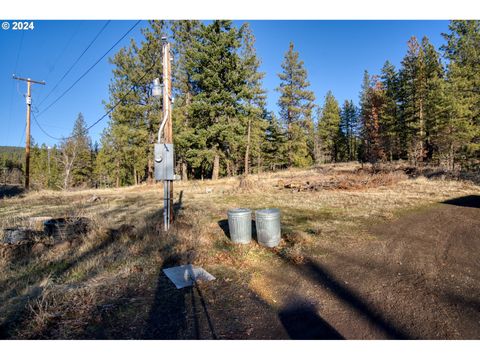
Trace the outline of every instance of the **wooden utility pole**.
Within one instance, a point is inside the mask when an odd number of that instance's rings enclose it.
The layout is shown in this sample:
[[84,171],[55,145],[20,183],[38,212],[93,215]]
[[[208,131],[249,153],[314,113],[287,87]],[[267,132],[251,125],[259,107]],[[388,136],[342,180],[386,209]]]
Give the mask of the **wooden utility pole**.
[[[163,111],[167,118],[164,130],[164,144],[173,144],[173,137],[172,114],[171,108],[172,102],[172,92],[171,69],[171,59],[170,44],[164,40],[162,49],[163,69]],[[164,208],[165,230],[168,230],[170,224],[173,223],[174,218],[173,203],[173,180],[164,180]]]
[[25,160],[25,189],[28,190],[30,183],[30,129],[31,121],[30,123],[31,117],[31,84],[33,83],[43,85],[47,84],[43,81],[39,81],[33,80],[29,78],[23,78],[13,75],[13,79],[27,82],[27,92],[26,103],[27,107],[26,116],[26,137]]

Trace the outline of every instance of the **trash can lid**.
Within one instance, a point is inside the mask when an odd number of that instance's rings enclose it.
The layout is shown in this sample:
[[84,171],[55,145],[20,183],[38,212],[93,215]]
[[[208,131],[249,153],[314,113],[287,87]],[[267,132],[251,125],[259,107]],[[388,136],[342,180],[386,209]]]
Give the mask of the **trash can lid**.
[[228,212],[231,213],[235,214],[236,213],[246,213],[251,212],[251,210],[246,208],[236,208],[232,209],[229,209]]
[[266,209],[256,210],[255,212],[256,216],[267,217],[275,217],[280,215],[280,209],[276,208],[268,208]]

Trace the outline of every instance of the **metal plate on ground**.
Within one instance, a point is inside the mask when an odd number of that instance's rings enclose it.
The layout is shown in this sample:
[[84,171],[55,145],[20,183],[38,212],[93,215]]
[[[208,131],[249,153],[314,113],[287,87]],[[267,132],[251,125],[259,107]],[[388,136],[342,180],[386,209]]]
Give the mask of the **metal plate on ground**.
[[202,281],[208,281],[215,280],[215,277],[200,267],[194,266],[190,264],[169,268],[163,269],[163,271],[168,278],[173,282],[177,289],[180,289],[189,286],[194,286],[195,282]]

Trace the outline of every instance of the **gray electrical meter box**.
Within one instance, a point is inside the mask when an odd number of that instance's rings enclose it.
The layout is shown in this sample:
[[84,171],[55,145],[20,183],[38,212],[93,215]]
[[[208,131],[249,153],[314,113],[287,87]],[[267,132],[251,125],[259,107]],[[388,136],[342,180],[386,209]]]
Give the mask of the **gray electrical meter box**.
[[176,180],[174,172],[174,148],[173,144],[159,143],[155,143],[154,148],[154,174],[156,180]]

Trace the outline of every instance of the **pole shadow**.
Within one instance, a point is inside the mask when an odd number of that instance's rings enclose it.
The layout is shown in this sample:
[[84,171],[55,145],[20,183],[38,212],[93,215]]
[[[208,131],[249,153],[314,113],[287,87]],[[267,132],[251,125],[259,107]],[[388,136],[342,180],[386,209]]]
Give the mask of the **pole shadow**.
[[[355,311],[367,319],[377,328],[387,335],[391,339],[410,339],[409,335],[397,328],[386,319],[374,308],[366,302],[357,294],[339,281],[324,267],[314,262],[310,259],[306,259],[304,263],[296,265],[301,271],[301,272],[331,291],[338,299],[347,304]],[[283,260],[291,264],[295,264],[293,260],[286,255],[281,253],[277,253]]]
[[278,313],[279,318],[291,340],[344,340],[344,337],[339,333],[327,322],[319,316],[313,304],[304,302],[290,305]]
[[444,204],[459,206],[464,207],[476,208],[480,208],[480,196],[478,195],[469,195],[467,196],[461,197],[447,200],[442,202]]
[[154,298],[150,310],[147,324],[143,338],[148,340],[155,339],[180,339],[185,338],[186,325],[186,308],[185,303],[187,294],[192,291],[190,288],[177,289],[165,275],[161,270],[157,282]]
[[183,209],[183,190],[181,190],[179,194],[179,198],[177,202],[173,204],[173,209],[175,217],[176,218],[181,210]]

